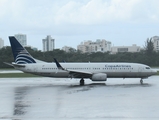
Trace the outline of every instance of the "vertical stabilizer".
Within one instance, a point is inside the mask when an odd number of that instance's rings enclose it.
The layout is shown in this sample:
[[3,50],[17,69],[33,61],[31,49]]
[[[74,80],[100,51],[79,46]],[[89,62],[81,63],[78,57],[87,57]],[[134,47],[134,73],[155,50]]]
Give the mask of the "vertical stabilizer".
[[10,43],[11,45],[12,51],[14,58],[15,63],[18,64],[25,64],[36,63],[35,60],[28,52],[17,40],[14,36],[9,36]]

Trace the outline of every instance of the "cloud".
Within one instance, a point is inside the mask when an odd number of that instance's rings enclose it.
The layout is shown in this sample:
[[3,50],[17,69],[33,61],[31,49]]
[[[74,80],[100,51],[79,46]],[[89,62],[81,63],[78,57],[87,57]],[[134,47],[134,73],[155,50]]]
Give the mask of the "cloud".
[[158,22],[159,20],[159,6],[158,8],[159,1],[157,0],[102,0],[81,0],[77,1],[73,0],[61,0],[63,1],[55,0],[56,1],[48,0],[31,1],[25,0],[1,0],[0,3],[0,9],[1,7],[0,15],[1,21],[5,22],[10,25],[16,24],[17,27],[22,28],[33,28],[42,29],[53,28],[57,26],[74,25],[104,25],[115,22],[133,22],[137,23],[150,22]]
[[82,4],[78,2],[71,1],[64,5],[58,10],[56,18],[55,18],[57,22],[59,24],[63,22],[78,24],[84,24],[88,25],[97,24],[102,24],[106,22],[110,22],[118,20],[126,20],[131,18],[131,12],[135,5],[136,3],[137,5],[138,0],[128,0],[130,1],[124,0],[114,0],[110,1],[96,0],[91,0],[84,4]]

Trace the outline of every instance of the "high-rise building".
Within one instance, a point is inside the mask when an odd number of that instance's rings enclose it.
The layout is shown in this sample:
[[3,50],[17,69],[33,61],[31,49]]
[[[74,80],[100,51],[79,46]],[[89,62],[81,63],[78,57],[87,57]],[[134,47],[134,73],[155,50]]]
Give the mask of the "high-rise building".
[[4,44],[4,42],[2,38],[0,38],[0,49],[3,48]]
[[159,36],[153,36],[152,39],[152,41],[154,45],[154,49],[155,51],[159,51]]
[[27,38],[25,34],[16,34],[14,35],[15,37],[19,42],[22,46],[26,46],[27,44]]
[[43,50],[44,52],[49,51],[55,50],[54,49],[54,43],[55,39],[52,39],[50,35],[47,35],[46,39],[44,39],[42,40],[43,44]]

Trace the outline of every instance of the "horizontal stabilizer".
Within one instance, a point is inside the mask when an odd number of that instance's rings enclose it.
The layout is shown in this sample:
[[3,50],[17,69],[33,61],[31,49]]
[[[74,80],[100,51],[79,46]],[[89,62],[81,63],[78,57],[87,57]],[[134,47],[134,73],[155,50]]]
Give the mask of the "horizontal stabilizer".
[[11,63],[3,62],[4,64],[14,67]]
[[13,63],[10,63],[4,62],[4,64],[14,67],[25,67],[25,65]]
[[21,64],[16,64],[15,63],[11,64],[15,67],[25,67],[24,63],[23,65]]

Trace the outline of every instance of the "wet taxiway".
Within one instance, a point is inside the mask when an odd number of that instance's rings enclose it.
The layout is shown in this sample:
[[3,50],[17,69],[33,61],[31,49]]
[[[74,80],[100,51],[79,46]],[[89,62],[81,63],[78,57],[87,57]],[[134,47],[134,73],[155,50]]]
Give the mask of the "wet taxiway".
[[86,86],[79,86],[79,80],[73,79],[64,79],[42,78],[12,78],[14,79],[2,78],[0,80],[0,120],[36,120],[43,119],[47,120],[60,119],[65,120],[70,119],[74,120],[93,119],[130,119],[137,119],[141,120],[150,119],[159,119],[159,76],[153,76],[144,80],[144,85],[140,85],[139,79],[108,79],[108,81],[103,83],[95,83],[89,80],[86,80]]

